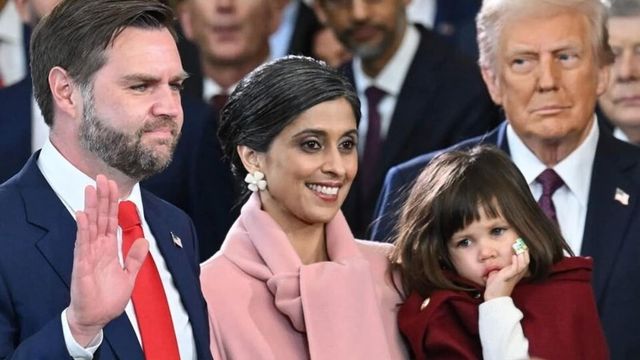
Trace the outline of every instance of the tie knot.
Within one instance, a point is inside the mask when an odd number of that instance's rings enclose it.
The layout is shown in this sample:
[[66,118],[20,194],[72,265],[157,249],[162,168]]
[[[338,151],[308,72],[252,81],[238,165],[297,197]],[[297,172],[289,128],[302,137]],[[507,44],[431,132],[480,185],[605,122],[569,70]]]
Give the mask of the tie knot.
[[129,229],[135,226],[139,226],[141,224],[136,205],[130,201],[122,201],[119,203],[118,216],[118,222],[120,226],[123,230]]
[[375,86],[369,86],[365,91],[365,96],[367,97],[368,105],[370,106],[377,107],[382,98],[386,95],[385,91]]
[[210,100],[210,104],[214,109],[217,113],[219,113],[227,102],[229,98],[229,95],[225,93],[220,93],[222,94],[217,94],[212,96]]
[[547,168],[535,179],[542,185],[543,191],[543,195],[552,196],[554,192],[564,184],[562,179],[553,169]]

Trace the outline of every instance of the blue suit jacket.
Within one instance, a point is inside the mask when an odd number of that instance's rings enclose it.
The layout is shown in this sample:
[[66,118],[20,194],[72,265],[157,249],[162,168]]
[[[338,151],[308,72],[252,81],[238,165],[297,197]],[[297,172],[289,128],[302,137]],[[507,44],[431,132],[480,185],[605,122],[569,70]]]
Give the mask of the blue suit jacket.
[[[582,248],[579,255],[594,257],[593,286],[600,316],[611,353],[612,359],[640,359],[640,285],[640,148],[615,139],[608,131],[601,131],[594,160]],[[391,169],[388,174],[376,209],[377,220],[373,234],[376,240],[388,239],[396,220],[396,212],[400,205],[403,189],[410,187],[420,172],[436,153],[430,153],[416,158]],[[465,148],[481,143],[494,144],[508,153],[508,146],[506,136],[506,123],[504,123],[486,136],[475,138],[454,146],[454,148]],[[630,201],[626,206],[615,200],[614,196],[618,188],[629,194]]]
[[[163,199],[173,204],[188,213],[194,220],[199,238],[203,239],[200,244],[201,261],[207,259],[218,249],[237,214],[231,210],[234,198],[233,183],[229,165],[221,160],[222,156],[216,135],[217,117],[211,114],[209,107],[200,100],[183,95],[182,104],[185,119],[180,140],[176,148],[172,162],[166,170],[142,182],[141,185]],[[14,85],[0,90],[0,158],[0,184],[16,174],[24,165],[31,155],[32,87],[31,78],[27,77]]]
[[[0,187],[0,289],[0,358],[25,359],[69,359],[62,332],[60,317],[62,310],[68,306],[76,227],[74,220],[42,175],[36,164],[38,151],[18,174]],[[178,209],[143,190],[142,195],[146,219],[157,241],[190,320],[194,335],[198,359],[210,359],[208,321],[205,303],[200,290],[195,230],[188,217]],[[143,353],[127,316],[123,313],[104,327],[104,339],[95,356],[100,359],[143,359]],[[182,239],[183,248],[176,247],[172,240],[171,231]]]
[[[382,148],[381,157],[373,179],[375,191],[370,194],[362,194],[359,190],[361,186],[359,176],[355,181],[342,209],[356,237],[364,236],[371,219],[380,188],[387,170],[391,167],[421,154],[450,146],[470,137],[482,134],[499,124],[499,111],[491,100],[482,79],[477,65],[466,58],[461,56],[438,35],[431,31],[422,27],[418,27],[421,36],[418,48],[401,88],[392,117],[388,133]],[[347,77],[355,83],[352,62],[342,67]]]
[[434,29],[441,34],[460,51],[466,55],[474,59],[478,59],[478,48],[476,38],[476,33],[475,18],[481,6],[482,0],[436,0],[436,15],[434,23]]

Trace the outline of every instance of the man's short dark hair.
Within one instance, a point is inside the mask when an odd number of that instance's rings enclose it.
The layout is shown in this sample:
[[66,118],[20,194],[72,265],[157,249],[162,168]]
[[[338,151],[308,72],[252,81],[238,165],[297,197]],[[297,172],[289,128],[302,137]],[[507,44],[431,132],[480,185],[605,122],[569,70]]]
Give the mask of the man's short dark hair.
[[34,96],[40,108],[45,121],[50,127],[53,123],[53,100],[48,81],[48,76],[51,69],[58,66],[66,70],[74,82],[81,87],[88,87],[94,75],[106,62],[105,51],[125,28],[132,27],[147,29],[168,29],[176,39],[173,27],[174,14],[170,7],[157,0],[64,0],[35,27],[31,41],[31,68]]

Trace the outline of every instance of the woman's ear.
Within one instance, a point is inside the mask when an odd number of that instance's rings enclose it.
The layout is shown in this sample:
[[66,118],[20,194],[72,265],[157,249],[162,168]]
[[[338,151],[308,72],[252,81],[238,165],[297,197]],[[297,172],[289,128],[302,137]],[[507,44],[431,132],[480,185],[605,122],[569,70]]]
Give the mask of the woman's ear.
[[259,153],[247,146],[243,145],[237,145],[237,151],[245,169],[249,174],[255,171],[260,170],[259,157]]

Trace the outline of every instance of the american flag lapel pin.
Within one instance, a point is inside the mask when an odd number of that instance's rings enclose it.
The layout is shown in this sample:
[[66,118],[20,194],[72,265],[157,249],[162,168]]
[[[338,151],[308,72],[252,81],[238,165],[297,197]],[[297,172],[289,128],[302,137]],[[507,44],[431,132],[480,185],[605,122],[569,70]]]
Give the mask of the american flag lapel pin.
[[182,242],[180,238],[172,232],[170,232],[172,239],[174,244],[180,248],[183,248]]
[[616,193],[615,191],[614,199],[623,205],[626,206],[629,204],[629,194],[628,194],[623,190],[619,188],[616,188]]

